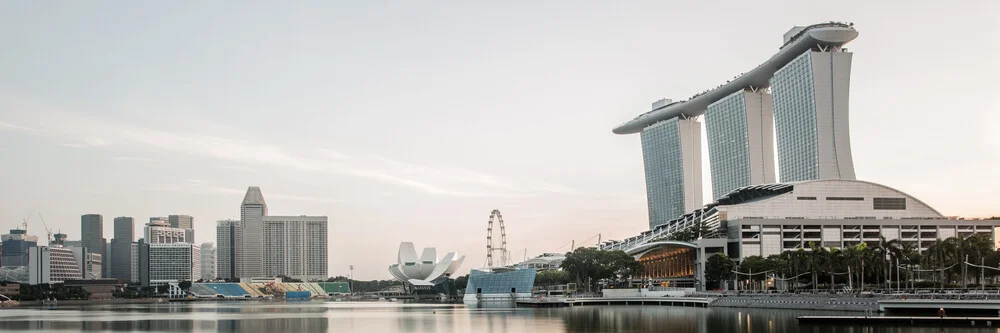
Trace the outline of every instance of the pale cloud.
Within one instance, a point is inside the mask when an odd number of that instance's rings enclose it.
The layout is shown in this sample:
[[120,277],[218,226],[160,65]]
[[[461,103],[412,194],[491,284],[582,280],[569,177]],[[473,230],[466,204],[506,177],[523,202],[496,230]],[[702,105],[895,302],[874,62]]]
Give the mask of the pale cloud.
[[38,132],[38,130],[33,128],[28,127],[16,124],[0,121],[0,129],[17,131],[28,132]]
[[151,162],[152,160],[148,158],[140,157],[123,156],[119,156],[114,158],[115,160],[122,161],[146,162]]
[[351,159],[352,157],[348,155],[334,150],[328,149],[319,149],[319,151],[323,153],[328,157],[335,160],[344,160]]
[[[338,163],[325,163],[308,157],[294,155],[278,146],[237,138],[153,129],[129,124],[117,123],[84,117],[77,114],[53,111],[35,106],[23,107],[10,115],[18,117],[18,126],[11,122],[0,128],[44,136],[61,142],[63,146],[78,148],[105,148],[111,146],[127,146],[199,155],[226,161],[248,164],[280,167],[303,171],[318,172],[372,180],[409,188],[432,195],[468,197],[513,197],[536,196],[544,194],[573,194],[574,190],[565,186],[554,184],[544,184],[537,186],[525,186],[502,181],[493,175],[455,167],[434,167],[404,162],[371,154],[368,159],[356,159],[349,155],[332,149],[322,148],[318,149],[326,157]],[[20,123],[45,124],[45,131],[30,131]],[[224,166],[225,168],[253,171],[248,165]],[[146,161],[138,158],[121,157],[117,160]],[[317,197],[315,201],[329,201]],[[0,108],[4,101],[0,98]]]
[[[194,179],[190,179],[180,183],[162,184],[150,187],[149,190],[156,191],[173,192],[193,194],[202,194],[237,195],[244,195],[246,190],[242,188],[231,188],[219,186],[203,180]],[[273,193],[268,192],[266,199],[273,200],[296,201],[314,203],[339,203],[343,201],[331,198]]]
[[226,166],[222,166],[221,168],[223,169],[239,171],[250,172],[254,172],[258,171],[256,169],[245,166],[233,165],[228,165]]

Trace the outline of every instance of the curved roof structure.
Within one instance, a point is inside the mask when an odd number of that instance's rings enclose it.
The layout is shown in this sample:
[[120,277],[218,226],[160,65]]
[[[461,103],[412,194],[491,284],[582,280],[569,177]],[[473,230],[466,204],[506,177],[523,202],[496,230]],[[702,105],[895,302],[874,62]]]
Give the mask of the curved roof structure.
[[697,245],[688,242],[674,241],[664,240],[666,241],[656,241],[647,243],[631,248],[627,249],[625,252],[630,255],[636,256],[640,256],[645,253],[652,250],[663,248],[697,248]]
[[776,71],[784,66],[799,55],[817,45],[839,47],[858,37],[858,33],[851,25],[832,22],[807,26],[790,38],[775,55],[755,68],[728,82],[716,88],[696,95],[686,101],[675,102],[656,108],[620,125],[611,131],[616,134],[632,134],[641,132],[644,128],[657,122],[681,116],[692,117],[703,114],[708,105],[717,101],[731,94],[749,87],[769,87],[769,81]]
[[453,274],[458,268],[464,260],[464,256],[459,257],[457,253],[453,252],[449,252],[438,262],[436,248],[424,248],[419,258],[412,242],[404,242],[400,244],[397,259],[397,263],[389,266],[389,273],[398,280],[410,283],[419,286],[432,286],[442,282]]

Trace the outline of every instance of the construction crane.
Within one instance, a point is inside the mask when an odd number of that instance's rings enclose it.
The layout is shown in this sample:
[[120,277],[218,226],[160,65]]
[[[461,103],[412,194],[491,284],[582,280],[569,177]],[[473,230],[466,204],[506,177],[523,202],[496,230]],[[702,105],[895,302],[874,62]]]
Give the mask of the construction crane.
[[44,219],[40,213],[38,213],[38,215],[40,219],[43,224],[43,226],[47,233],[47,240],[49,245],[52,245],[53,241],[53,237],[52,239],[53,234],[51,230],[47,225],[44,220]]

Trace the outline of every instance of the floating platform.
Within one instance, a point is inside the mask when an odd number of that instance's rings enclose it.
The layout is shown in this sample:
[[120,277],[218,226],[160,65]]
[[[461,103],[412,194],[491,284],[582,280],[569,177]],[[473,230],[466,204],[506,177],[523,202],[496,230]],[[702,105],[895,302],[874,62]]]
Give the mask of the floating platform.
[[539,298],[520,300],[516,302],[517,306],[532,307],[561,307],[595,305],[609,305],[670,306],[693,307],[708,307],[712,300],[708,298],[693,298],[685,297],[681,298],[677,297],[672,298],[664,297],[627,297],[623,298]]
[[800,325],[827,325],[850,326],[913,326],[936,327],[940,326],[961,327],[1000,327],[1000,317],[931,317],[927,316],[909,317],[879,316],[801,316],[797,318]]

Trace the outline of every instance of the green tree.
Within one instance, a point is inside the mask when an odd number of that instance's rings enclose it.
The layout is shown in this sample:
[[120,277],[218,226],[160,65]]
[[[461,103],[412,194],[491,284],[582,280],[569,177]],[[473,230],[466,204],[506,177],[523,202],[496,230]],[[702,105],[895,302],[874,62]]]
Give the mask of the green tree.
[[705,279],[709,282],[716,284],[718,288],[722,281],[732,280],[736,276],[733,272],[735,268],[735,264],[733,260],[724,253],[716,253],[707,259],[705,266]]
[[559,285],[566,284],[572,281],[572,277],[569,272],[565,271],[557,270],[545,270],[547,271],[537,272],[535,280],[535,286],[543,287],[547,289],[553,285]]
[[[749,277],[752,281],[759,282],[766,279],[766,274],[761,274],[771,270],[770,264],[762,256],[750,256],[743,258],[738,267],[738,271],[744,274],[744,277]],[[747,274],[754,274],[748,276]]]
[[455,284],[456,288],[462,290],[466,289],[468,282],[469,276],[467,273],[466,275],[460,276],[456,278],[455,279]]
[[567,253],[566,258],[561,265],[562,269],[567,272],[581,284],[586,284],[589,288],[594,287],[602,280],[620,281],[627,280],[641,270],[641,264],[631,256],[622,251],[602,251],[592,248],[581,247],[572,252]]

